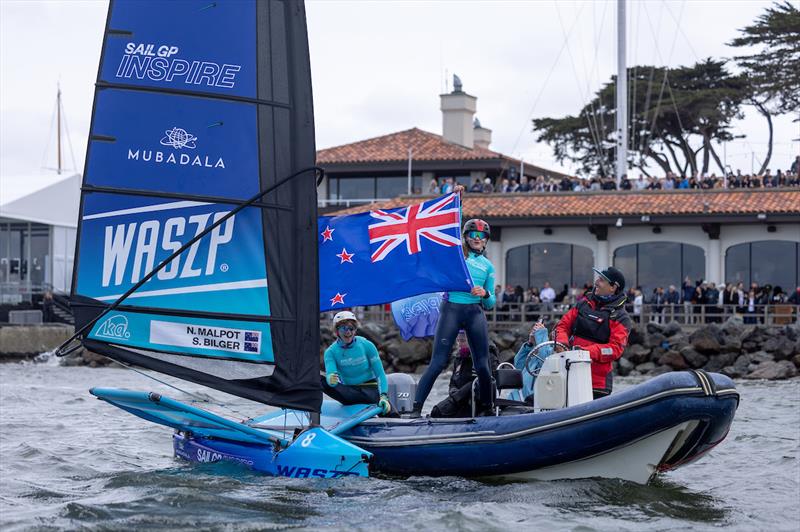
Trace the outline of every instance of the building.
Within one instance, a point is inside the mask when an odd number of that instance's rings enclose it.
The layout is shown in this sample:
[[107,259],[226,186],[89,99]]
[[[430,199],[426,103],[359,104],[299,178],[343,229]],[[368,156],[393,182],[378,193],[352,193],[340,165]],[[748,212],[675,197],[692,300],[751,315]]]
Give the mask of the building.
[[499,184],[504,179],[519,180],[521,176],[531,179],[541,175],[562,178],[563,174],[532,165],[490,149],[492,131],[482,126],[475,116],[478,98],[465,93],[457,83],[454,91],[440,96],[442,116],[442,136],[415,128],[340,146],[319,150],[316,163],[325,168],[327,176],[319,190],[321,212],[392,198],[402,194],[416,194],[427,193],[431,179],[443,180],[449,178],[468,187],[476,181],[484,182],[488,178],[492,184]]
[[[692,281],[760,283],[780,286],[790,294],[800,283],[800,189],[759,189],[755,190],[673,191],[628,191],[530,194],[465,194],[463,201],[464,219],[478,217],[487,220],[492,227],[492,239],[486,253],[496,267],[498,285],[541,287],[546,280],[558,290],[564,286],[579,286],[592,281],[591,267],[604,268],[612,264],[624,272],[630,286],[640,286],[647,295],[657,286],[679,285],[688,276]],[[402,197],[375,205],[381,208],[397,207],[421,199]],[[358,207],[343,212],[357,212]]]
[[31,296],[49,288],[61,294],[70,292],[80,196],[81,178],[80,174],[64,175],[47,174],[32,176],[3,176],[0,180],[0,304],[14,304],[31,300]]

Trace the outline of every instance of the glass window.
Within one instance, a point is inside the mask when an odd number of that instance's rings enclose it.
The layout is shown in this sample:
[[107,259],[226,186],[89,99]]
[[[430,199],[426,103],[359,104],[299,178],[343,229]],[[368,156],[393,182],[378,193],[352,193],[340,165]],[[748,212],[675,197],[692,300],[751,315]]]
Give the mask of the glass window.
[[529,279],[529,246],[521,246],[508,251],[506,257],[506,283],[515,286],[519,285],[526,289],[530,286]]
[[725,275],[726,283],[734,283],[743,282],[747,288],[750,284],[750,253],[749,244],[742,244],[729,247],[726,253],[725,260]]
[[51,276],[49,260],[50,252],[49,248],[50,242],[49,227],[45,225],[36,224],[32,225],[31,246],[31,270],[30,275],[31,283],[35,285],[40,285],[51,280]]
[[338,177],[328,177],[328,199],[338,199]]
[[786,241],[760,241],[751,243],[751,282],[756,282],[761,286],[769,284],[774,287],[779,286],[785,292],[796,286],[797,280],[796,249],[797,243]]
[[506,257],[506,283],[515,286],[519,285],[526,289],[530,287],[542,288],[545,282],[549,283],[557,293],[563,290],[564,286],[581,285],[591,279],[591,268],[593,264],[593,252],[589,248],[560,243],[548,243],[546,244],[535,244],[514,248],[508,251]]
[[622,272],[626,279],[626,286],[635,288],[638,285],[636,277],[636,259],[637,245],[634,244],[617,248],[614,253],[613,265]]
[[375,199],[375,177],[365,178],[339,177],[338,190],[339,199]]
[[594,266],[593,253],[589,248],[581,246],[573,246],[572,253],[573,253],[572,262],[572,285],[580,287],[587,283],[592,283],[593,279],[592,267]]
[[680,250],[681,244],[664,242],[639,244],[637,263],[638,261],[637,281],[646,297],[653,292],[655,288],[660,287],[666,289],[671,284],[681,286],[681,255]]
[[694,282],[705,277],[705,258],[703,249],[697,246],[671,242],[650,242],[620,247],[614,253],[614,266],[622,271],[626,278],[626,284],[630,287],[640,286],[646,299],[652,294],[655,288],[662,287],[666,290],[671,285],[675,285],[678,290],[686,276],[690,277]]
[[760,241],[732,246],[726,251],[725,274],[727,282],[736,282],[741,281],[748,285],[752,283],[757,283],[761,286],[768,284],[773,286],[779,286],[785,293],[789,293],[800,284],[800,244],[789,241]]
[[531,276],[532,286],[541,288],[547,281],[557,294],[562,289],[564,284],[569,285],[571,280],[571,246],[567,244],[549,244],[535,244],[531,246]]
[[684,279],[688,276],[692,283],[705,277],[705,252],[701,247],[689,245],[682,245],[682,276],[679,284],[675,286],[680,291]]
[[376,197],[380,199],[391,199],[408,193],[408,176],[391,176],[389,177],[380,177],[376,178],[377,186],[377,192]]

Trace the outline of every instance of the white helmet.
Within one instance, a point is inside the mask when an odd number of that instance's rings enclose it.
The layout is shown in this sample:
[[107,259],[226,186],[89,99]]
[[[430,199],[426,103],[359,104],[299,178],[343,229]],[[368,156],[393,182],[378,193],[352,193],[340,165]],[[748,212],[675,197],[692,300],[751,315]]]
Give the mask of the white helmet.
[[358,320],[354,314],[350,311],[341,311],[334,315],[333,320],[333,324],[334,330],[338,325],[338,324],[344,321],[354,321],[358,326]]

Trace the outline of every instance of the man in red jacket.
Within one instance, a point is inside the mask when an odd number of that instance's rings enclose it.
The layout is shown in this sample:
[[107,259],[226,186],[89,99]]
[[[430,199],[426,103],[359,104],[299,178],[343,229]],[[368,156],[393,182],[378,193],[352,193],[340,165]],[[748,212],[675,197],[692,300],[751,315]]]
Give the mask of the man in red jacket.
[[[626,298],[624,293],[625,281],[623,274],[616,268],[610,267],[603,271],[593,268],[597,276],[592,291],[586,294],[586,299],[579,302],[563,316],[555,328],[557,341],[563,344],[588,351],[592,361],[592,386],[595,399],[608,395],[612,392],[612,362],[620,358],[627,344],[632,322],[624,308]],[[556,351],[564,350],[558,347]]]

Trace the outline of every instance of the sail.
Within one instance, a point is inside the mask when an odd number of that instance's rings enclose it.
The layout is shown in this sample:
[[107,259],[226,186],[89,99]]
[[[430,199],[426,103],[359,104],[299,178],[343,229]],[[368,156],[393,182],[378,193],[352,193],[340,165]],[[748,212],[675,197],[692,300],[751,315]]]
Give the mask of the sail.
[[85,347],[118,360],[165,373],[263,403],[315,411],[320,408],[316,183],[311,169],[315,162],[314,124],[304,4],[293,0],[237,1],[180,0],[165,2],[111,0],[97,81],[82,192],[72,300],[77,329],[87,324],[178,249],[253,196],[298,172],[302,172],[218,225],[138,288],[117,308],[100,317],[84,337]]

